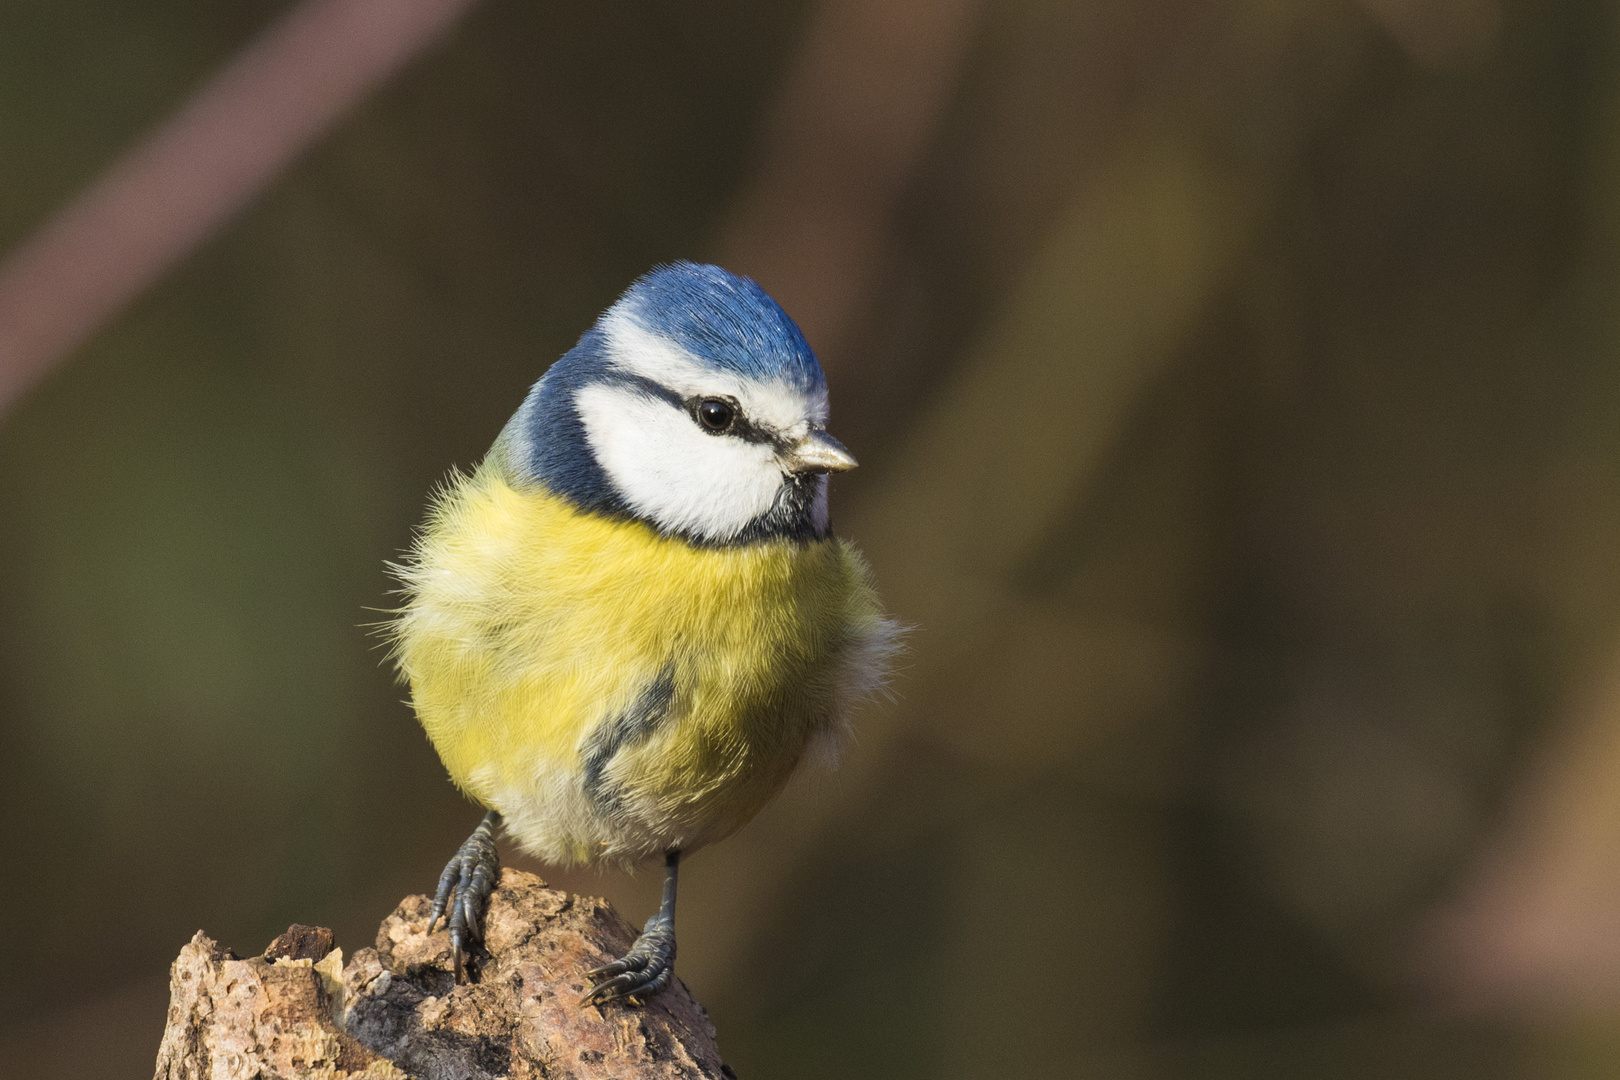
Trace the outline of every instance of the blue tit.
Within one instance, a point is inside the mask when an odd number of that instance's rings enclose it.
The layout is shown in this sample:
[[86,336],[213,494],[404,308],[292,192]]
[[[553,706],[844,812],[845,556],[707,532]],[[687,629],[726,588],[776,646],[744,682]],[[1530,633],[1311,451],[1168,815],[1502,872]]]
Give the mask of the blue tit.
[[756,283],[716,267],[679,262],[640,278],[535,385],[471,475],[454,474],[435,502],[400,575],[406,600],[392,626],[395,655],[417,715],[455,784],[490,811],[439,879],[433,922],[447,915],[458,975],[499,871],[493,833],[500,827],[524,850],[552,864],[631,863],[663,857],[666,873],[662,905],[625,957],[593,972],[589,1003],[651,996],[673,979],[676,872],[682,856],[732,833],[757,813],[808,755],[838,743],[852,705],[882,685],[896,638],[856,548],[832,534],[828,512],[828,474],[854,469],[856,460],[826,429],[828,406],[824,374],[797,325]]

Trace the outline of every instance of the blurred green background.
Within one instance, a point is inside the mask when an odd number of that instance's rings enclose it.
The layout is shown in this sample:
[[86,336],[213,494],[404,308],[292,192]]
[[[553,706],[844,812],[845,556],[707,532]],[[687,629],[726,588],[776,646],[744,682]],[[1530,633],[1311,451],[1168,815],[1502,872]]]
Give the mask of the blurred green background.
[[[448,784],[365,627],[391,602],[383,563],[403,550],[438,478],[477,460],[531,383],[633,278],[660,260],[710,258],[759,277],[804,323],[830,374],[834,429],[864,464],[835,490],[835,521],[867,551],[895,615],[917,627],[892,702],[868,709],[842,772],[807,774],[740,836],[695,858],[683,880],[682,975],[715,1018],[726,1055],[742,1077],[1599,1077],[1620,1073],[1620,872],[1587,851],[1620,850],[1620,729],[1600,688],[1620,623],[1620,22],[1599,0],[939,0],[485,2],[218,236],[71,358],[0,423],[0,1028],[0,1074],[41,1079],[146,1075],[162,1029],[168,962],[196,929],[249,954],[293,921],[330,925],[351,952],[405,893],[425,890],[479,815]],[[284,8],[262,0],[17,0],[0,8],[0,249],[20,242]],[[1491,891],[1483,865],[1523,866],[1582,900],[1552,961],[1516,954],[1512,915],[1446,918]],[[655,906],[656,878],[532,869],[563,885],[611,896],[638,922]]]

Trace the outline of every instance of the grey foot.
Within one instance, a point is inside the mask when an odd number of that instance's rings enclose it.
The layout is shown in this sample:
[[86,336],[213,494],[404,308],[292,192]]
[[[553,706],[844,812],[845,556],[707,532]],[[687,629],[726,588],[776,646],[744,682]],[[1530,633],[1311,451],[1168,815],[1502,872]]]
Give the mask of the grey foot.
[[648,920],[641,935],[623,958],[588,972],[587,977],[597,981],[582,999],[582,1004],[601,1005],[617,1000],[626,1000],[639,1004],[666,989],[672,982],[676,947],[673,920],[660,913]]
[[430,933],[449,910],[448,926],[453,950],[455,977],[458,983],[463,980],[463,960],[471,945],[481,939],[481,920],[499,875],[499,860],[494,838],[494,828],[500,823],[500,814],[490,810],[445,867],[439,880],[429,925]]

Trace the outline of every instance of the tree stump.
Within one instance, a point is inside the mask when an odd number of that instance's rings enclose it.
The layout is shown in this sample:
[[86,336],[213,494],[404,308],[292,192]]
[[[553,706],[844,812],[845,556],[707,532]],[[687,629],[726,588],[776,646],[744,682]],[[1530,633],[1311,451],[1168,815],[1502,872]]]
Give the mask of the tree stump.
[[328,930],[294,925],[257,958],[241,959],[198,932],[171,967],[171,1004],[157,1063],[156,1080],[496,1080],[663,1080],[735,1080],[718,1053],[713,1025],[680,980],[644,1005],[580,1006],[588,971],[625,953],[636,933],[605,901],[553,891],[532,874],[505,869],[484,920],[485,942],[470,964],[471,982],[455,984],[448,931],[426,932],[432,901],[422,895],[407,897],[381,925],[374,948],[361,948],[345,966]]

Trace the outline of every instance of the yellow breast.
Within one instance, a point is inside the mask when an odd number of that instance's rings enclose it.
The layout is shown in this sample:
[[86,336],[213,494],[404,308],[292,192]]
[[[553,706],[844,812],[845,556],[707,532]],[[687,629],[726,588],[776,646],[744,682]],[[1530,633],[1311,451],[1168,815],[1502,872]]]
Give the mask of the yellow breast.
[[687,851],[731,832],[759,809],[797,764],[808,740],[834,726],[848,694],[872,682],[892,636],[858,554],[843,541],[773,542],[706,549],[662,536],[646,525],[582,513],[546,491],[516,491],[488,464],[472,476],[459,478],[437,503],[403,577],[408,599],[395,626],[397,656],[420,720],[457,785],[506,817],[510,831],[531,851],[553,861],[645,857],[675,846]]

